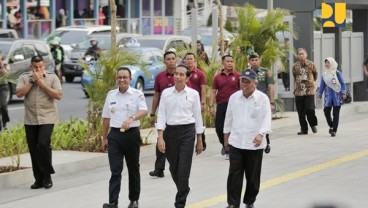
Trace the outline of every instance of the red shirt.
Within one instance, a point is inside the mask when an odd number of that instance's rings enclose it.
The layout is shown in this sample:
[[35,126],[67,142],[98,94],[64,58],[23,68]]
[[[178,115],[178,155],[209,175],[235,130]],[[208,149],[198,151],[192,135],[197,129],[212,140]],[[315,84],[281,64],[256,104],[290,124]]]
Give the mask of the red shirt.
[[155,92],[159,92],[161,94],[163,90],[169,87],[174,86],[174,75],[167,72],[167,70],[160,72],[156,77],[154,86],[154,90]]
[[207,84],[206,78],[204,72],[203,72],[197,68],[193,68],[195,69],[191,71],[191,75],[187,84],[188,84],[188,88],[189,87],[196,90],[199,94],[201,99],[201,86]]
[[217,90],[216,99],[216,103],[218,104],[227,103],[229,99],[230,96],[235,92],[239,90],[240,90],[239,81],[240,74],[238,72],[234,71],[230,72],[227,76],[224,72],[223,68],[220,73],[217,74],[214,78],[212,85],[212,89],[216,89]]

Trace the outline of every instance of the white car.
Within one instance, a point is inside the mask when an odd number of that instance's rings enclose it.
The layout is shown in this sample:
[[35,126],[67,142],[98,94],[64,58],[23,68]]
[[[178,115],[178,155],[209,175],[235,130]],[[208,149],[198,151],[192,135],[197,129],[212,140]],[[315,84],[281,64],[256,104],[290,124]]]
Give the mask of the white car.
[[69,60],[70,54],[73,48],[72,46],[75,45],[80,42],[88,36],[88,35],[102,33],[111,32],[111,26],[103,25],[94,25],[92,26],[72,26],[60,27],[55,30],[46,38],[46,42],[48,43],[56,37],[60,37],[61,46],[63,47],[64,53],[64,60]]
[[150,47],[157,48],[165,52],[172,48],[177,50],[183,48],[188,48],[191,44],[191,38],[185,36],[175,35],[144,35],[142,36],[136,37],[131,39],[127,44],[127,45],[132,44],[139,43],[140,47]]

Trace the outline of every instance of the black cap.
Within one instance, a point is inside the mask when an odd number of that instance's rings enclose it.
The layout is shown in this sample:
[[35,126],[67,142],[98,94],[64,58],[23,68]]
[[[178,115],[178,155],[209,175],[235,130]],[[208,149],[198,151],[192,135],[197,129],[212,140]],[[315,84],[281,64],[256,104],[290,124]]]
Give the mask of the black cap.
[[240,78],[245,78],[249,80],[253,80],[257,79],[257,74],[254,70],[250,69],[247,69],[245,70],[241,73]]

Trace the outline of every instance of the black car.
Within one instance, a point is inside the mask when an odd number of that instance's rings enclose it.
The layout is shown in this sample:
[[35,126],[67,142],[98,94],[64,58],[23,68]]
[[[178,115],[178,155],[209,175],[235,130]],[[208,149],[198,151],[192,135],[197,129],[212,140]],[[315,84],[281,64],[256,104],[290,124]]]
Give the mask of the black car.
[[31,58],[36,55],[39,55],[43,57],[45,65],[47,71],[54,72],[55,66],[53,58],[51,54],[49,46],[44,42],[40,40],[22,39],[0,39],[0,50],[5,64],[9,71],[8,79],[9,83],[9,96],[8,101],[12,100],[12,96],[15,92],[16,82],[20,75],[21,74],[30,70]]

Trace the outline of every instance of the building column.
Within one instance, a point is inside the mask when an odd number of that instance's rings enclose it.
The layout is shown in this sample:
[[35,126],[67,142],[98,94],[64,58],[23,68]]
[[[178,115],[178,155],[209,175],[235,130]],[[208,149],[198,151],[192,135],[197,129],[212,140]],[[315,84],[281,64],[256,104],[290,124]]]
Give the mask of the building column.
[[[7,8],[6,6],[2,6],[1,8],[1,12],[2,12],[1,18],[3,22],[2,24],[2,28],[5,29],[7,28]],[[1,5],[5,5],[7,4],[7,0],[1,0]]]
[[128,18],[127,23],[127,33],[131,33],[131,15],[132,17],[131,12],[131,0],[127,0],[127,2],[126,6],[127,10],[125,11],[127,11],[126,15],[127,13],[126,17]]
[[342,62],[342,28],[338,27],[334,27],[336,28],[323,28],[323,33],[333,33],[335,37],[335,57],[334,55],[335,60],[338,64],[338,66],[341,70]]
[[303,12],[296,12],[295,15],[295,29],[298,31],[302,31],[304,32],[300,33],[299,38],[296,40],[294,42],[295,49],[301,48],[305,48],[307,52],[309,60],[313,60],[314,59],[313,54],[314,50],[313,35],[313,12],[307,11]]
[[[22,18],[23,29],[21,31],[21,37],[26,38],[28,38],[28,22],[27,18]],[[20,3],[21,14],[23,17],[27,17],[27,13],[26,2],[24,1],[20,1],[19,5]]]
[[55,30],[56,26],[56,2],[54,1],[50,1],[49,10],[50,8],[50,14],[51,24],[51,28],[50,33]]
[[93,13],[95,21],[95,25],[99,25],[99,0],[95,0],[93,1],[94,9],[94,15]]
[[[368,9],[354,9],[356,10],[352,10],[353,16],[353,32],[363,32],[364,38],[363,36],[364,44],[364,59],[368,54],[368,24],[367,26],[368,18]],[[367,91],[368,87],[368,81],[367,77],[364,76],[364,81],[362,82],[358,82],[354,83],[353,94],[354,101],[367,101],[368,99],[368,95]],[[363,70],[362,72],[362,77],[363,75]]]
[[74,4],[73,0],[67,0],[66,3],[66,7],[69,12],[67,20],[67,25],[70,26],[74,25]]

